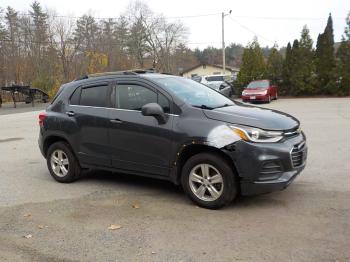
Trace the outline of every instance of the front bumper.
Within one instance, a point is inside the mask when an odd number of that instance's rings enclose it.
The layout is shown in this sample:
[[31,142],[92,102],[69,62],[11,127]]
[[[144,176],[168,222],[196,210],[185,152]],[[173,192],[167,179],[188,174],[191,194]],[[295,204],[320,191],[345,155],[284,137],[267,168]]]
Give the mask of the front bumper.
[[240,179],[241,195],[252,195],[266,193],[274,191],[278,191],[286,188],[305,167],[307,155],[307,148],[305,136],[303,133],[298,135],[277,143],[250,143],[240,140],[233,145],[233,150],[229,153],[234,162],[236,168]]
[[242,97],[241,97],[243,101],[267,101],[269,100],[269,96],[268,94],[264,95],[254,94],[250,94],[252,95],[242,95]]

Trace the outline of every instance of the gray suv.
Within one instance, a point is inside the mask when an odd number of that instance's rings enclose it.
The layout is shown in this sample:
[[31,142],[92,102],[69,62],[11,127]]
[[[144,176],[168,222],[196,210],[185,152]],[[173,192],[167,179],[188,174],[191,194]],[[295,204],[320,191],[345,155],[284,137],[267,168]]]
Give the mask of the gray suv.
[[39,137],[39,148],[46,159],[49,172],[55,180],[65,183],[72,182],[80,177],[83,169],[99,169],[163,179],[182,186],[187,195],[199,206],[215,209],[228,204],[239,195],[251,195],[285,189],[305,167],[307,152],[306,138],[297,119],[285,113],[234,102],[217,92],[192,80],[180,77],[142,71],[126,71],[87,76],[62,86],[47,110],[39,115],[40,132]]

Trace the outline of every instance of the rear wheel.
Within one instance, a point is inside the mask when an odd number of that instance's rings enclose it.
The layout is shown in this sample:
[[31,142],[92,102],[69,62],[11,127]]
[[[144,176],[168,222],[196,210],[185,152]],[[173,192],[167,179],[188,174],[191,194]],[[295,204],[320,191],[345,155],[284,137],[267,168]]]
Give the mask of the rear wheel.
[[49,147],[47,154],[47,165],[51,175],[56,181],[64,183],[69,183],[74,181],[78,179],[81,173],[81,169],[79,164],[74,155],[70,147],[67,143],[63,142],[56,142]]
[[232,169],[224,159],[216,154],[206,153],[201,153],[190,158],[185,164],[182,171],[182,185],[189,198],[199,206],[211,209],[218,209],[232,202],[237,194],[237,184],[235,179],[235,175]]

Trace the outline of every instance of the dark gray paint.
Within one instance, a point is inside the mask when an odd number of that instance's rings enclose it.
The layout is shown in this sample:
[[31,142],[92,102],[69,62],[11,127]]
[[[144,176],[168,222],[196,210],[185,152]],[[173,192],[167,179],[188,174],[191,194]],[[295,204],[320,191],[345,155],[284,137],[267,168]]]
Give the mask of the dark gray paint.
[[[304,135],[300,134],[296,137],[277,143],[262,144],[244,142],[228,127],[230,123],[257,127],[268,130],[296,130],[299,126],[299,121],[290,115],[276,111],[251,106],[247,106],[237,103],[233,106],[211,110],[205,110],[193,107],[183,102],[177,97],[156,84],[152,79],[159,77],[175,77],[156,74],[147,74],[135,76],[116,76],[100,77],[72,82],[61,87],[56,98],[47,110],[47,117],[40,131],[39,145],[44,155],[47,145],[45,141],[52,136],[61,137],[69,142],[82,167],[92,167],[168,179],[178,184],[180,172],[176,164],[184,148],[196,145],[204,145],[209,149],[218,150],[230,158],[241,180],[242,194],[270,191],[284,188],[305,166],[295,169],[290,166],[290,151],[295,144],[305,140]],[[87,85],[103,83],[108,83],[113,98],[115,85],[119,83],[130,83],[143,85],[166,96],[172,102],[171,113],[167,115],[168,121],[164,124],[160,124],[155,117],[145,116],[139,111],[116,109],[112,98],[110,107],[106,108],[89,107],[69,104],[69,99],[76,88]],[[268,183],[257,185],[261,163],[269,159],[278,159],[283,167],[283,172],[279,175],[293,174],[286,180],[275,180]],[[70,117],[66,112],[71,112]]]

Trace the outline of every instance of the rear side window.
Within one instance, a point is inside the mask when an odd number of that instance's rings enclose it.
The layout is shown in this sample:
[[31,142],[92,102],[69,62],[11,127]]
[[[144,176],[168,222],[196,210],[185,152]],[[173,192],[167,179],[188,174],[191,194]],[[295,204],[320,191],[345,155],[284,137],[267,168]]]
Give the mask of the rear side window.
[[108,101],[107,97],[108,91],[108,87],[109,86],[105,85],[104,86],[100,86],[88,87],[82,88],[81,92],[80,101],[80,105],[88,106],[103,107],[107,107],[108,105]]
[[79,105],[80,98],[80,94],[81,88],[77,88],[72,95],[70,99],[70,104],[75,105]]

